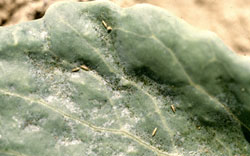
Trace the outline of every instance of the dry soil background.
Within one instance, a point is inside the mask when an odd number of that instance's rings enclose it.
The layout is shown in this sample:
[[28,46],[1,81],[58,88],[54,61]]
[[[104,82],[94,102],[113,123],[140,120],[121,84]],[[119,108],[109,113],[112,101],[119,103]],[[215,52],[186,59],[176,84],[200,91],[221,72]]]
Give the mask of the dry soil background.
[[[250,0],[110,0],[123,7],[128,7],[133,5],[137,3],[148,3],[159,6],[168,10],[177,16],[183,19],[194,26],[198,28],[203,29],[210,30],[218,34],[219,37],[230,47],[239,54],[250,55]],[[57,1],[62,1],[60,0],[0,0],[0,26],[12,25],[18,23],[25,21],[36,19],[42,17],[44,13],[48,6]],[[76,1],[89,1],[87,0],[73,0]]]

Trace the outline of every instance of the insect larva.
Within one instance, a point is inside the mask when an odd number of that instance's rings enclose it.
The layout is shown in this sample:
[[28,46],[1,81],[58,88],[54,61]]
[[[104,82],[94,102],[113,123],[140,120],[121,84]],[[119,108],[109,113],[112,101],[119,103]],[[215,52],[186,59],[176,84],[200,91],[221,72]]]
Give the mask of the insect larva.
[[87,66],[83,65],[81,65],[80,68],[86,71],[89,71],[89,68]]
[[104,20],[102,20],[102,23],[107,30],[107,28],[108,26]]
[[107,25],[107,23],[103,20],[102,19],[102,23],[107,30],[109,34],[112,30],[112,27]]
[[73,67],[72,72],[77,72],[81,69],[78,67],[74,68]]
[[112,27],[108,26],[107,29],[107,30],[109,34],[112,30]]
[[152,133],[152,137],[154,137],[157,131],[157,128],[155,128]]
[[175,109],[174,105],[171,105],[171,108],[174,113],[176,112],[176,107]]

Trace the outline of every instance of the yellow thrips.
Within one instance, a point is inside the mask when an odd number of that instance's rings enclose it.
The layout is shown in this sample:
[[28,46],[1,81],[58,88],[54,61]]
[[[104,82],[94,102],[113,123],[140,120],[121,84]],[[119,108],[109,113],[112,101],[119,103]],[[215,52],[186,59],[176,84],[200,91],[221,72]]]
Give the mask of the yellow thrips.
[[81,65],[80,68],[84,70],[89,71],[89,68],[87,66],[83,65]]
[[152,133],[152,137],[154,137],[157,131],[157,128],[155,128]]
[[106,29],[108,26],[104,20],[102,20],[102,23]]
[[107,29],[108,32],[111,32],[112,31],[112,27],[108,26]]
[[171,108],[174,113],[176,112],[176,107],[175,109],[174,105],[171,105]]
[[72,72],[77,72],[81,69],[78,67],[74,68],[73,67]]
[[102,23],[109,33],[110,32],[112,31],[112,27],[107,25],[107,23],[103,20],[102,19]]

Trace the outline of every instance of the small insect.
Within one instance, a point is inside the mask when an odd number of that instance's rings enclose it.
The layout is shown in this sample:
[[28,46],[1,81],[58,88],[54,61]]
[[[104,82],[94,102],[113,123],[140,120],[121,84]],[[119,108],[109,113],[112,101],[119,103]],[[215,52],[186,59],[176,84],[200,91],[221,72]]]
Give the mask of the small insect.
[[197,126],[197,129],[200,130],[202,128],[199,126]]
[[89,68],[87,66],[83,65],[81,65],[80,68],[86,71],[89,71]]
[[174,113],[176,112],[176,107],[175,109],[174,105],[171,105],[171,108]]
[[107,30],[109,34],[112,30],[112,27],[108,26],[107,29]]
[[112,27],[107,25],[107,23],[103,20],[102,19],[102,23],[107,30],[109,34],[112,30]]
[[154,137],[157,131],[157,128],[155,128],[152,133],[152,137]]
[[73,67],[72,72],[77,72],[81,69],[78,67],[74,68]]
[[108,26],[104,20],[102,20],[102,23],[106,29]]

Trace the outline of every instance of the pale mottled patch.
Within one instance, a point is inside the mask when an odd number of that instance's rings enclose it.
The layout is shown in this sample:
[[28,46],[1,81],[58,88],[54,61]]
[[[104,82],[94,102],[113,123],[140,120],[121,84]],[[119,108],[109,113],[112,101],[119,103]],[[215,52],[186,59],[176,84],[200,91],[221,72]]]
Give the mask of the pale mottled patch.
[[13,125],[13,127],[16,127],[21,128],[22,122],[15,116],[12,117],[12,118],[15,122]]
[[132,152],[136,152],[136,150],[134,146],[130,145],[127,147],[127,151],[128,153]]
[[34,125],[30,125],[26,127],[25,127],[24,131],[29,132],[36,132],[40,131],[40,127]]
[[59,139],[57,143],[58,144],[62,146],[69,146],[74,145],[78,145],[82,143],[80,140],[70,140],[69,138],[65,138],[63,139]]

